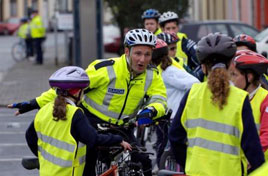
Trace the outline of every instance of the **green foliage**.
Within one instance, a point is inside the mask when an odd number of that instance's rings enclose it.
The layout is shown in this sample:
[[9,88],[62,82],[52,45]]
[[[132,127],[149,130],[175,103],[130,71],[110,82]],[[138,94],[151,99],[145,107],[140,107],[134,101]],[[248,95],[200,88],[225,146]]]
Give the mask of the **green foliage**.
[[145,10],[152,8],[156,9],[161,13],[168,11],[172,11],[176,12],[179,16],[180,17],[184,17],[187,11],[189,5],[188,0],[135,0],[104,0],[108,5],[111,9],[114,16],[114,20],[118,25],[120,27],[121,33],[125,27],[132,28],[143,27],[143,23],[141,17],[141,16]]

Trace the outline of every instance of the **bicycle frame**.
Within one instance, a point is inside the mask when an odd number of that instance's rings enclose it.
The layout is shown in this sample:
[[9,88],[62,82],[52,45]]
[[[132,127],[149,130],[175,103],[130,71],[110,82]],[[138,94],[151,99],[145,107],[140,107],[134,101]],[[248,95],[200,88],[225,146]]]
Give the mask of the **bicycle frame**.
[[112,164],[110,168],[102,174],[99,176],[117,176],[118,174],[118,167],[115,163],[114,165]]

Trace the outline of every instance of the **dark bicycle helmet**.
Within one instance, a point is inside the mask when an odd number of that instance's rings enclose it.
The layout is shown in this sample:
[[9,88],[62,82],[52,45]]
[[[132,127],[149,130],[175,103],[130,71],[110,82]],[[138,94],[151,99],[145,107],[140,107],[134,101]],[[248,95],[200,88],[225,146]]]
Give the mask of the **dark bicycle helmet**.
[[145,19],[157,19],[157,21],[161,14],[157,11],[159,10],[151,9],[147,9],[149,10],[144,11],[143,15],[140,17],[144,20]]
[[156,36],[151,32],[146,29],[134,29],[129,31],[128,31],[125,37],[125,38],[124,42],[125,46],[130,47],[137,45],[146,45],[150,46],[155,47],[156,43]]
[[167,43],[168,45],[171,44],[175,43],[179,41],[179,39],[175,33],[169,33],[163,32],[159,34],[156,36],[160,39],[161,39]]
[[160,39],[157,39],[156,46],[153,50],[152,57],[152,61],[155,62],[159,62],[159,64],[163,56],[168,56],[168,46],[166,42]]
[[256,43],[253,37],[250,36],[245,34],[240,34],[236,36],[235,35],[234,40],[237,46],[246,46],[251,50],[255,52],[256,52]]
[[24,23],[28,22],[28,18],[26,17],[24,17],[20,19],[21,24],[22,23]]
[[263,73],[267,73],[268,65],[268,60],[263,56],[262,55],[252,51],[248,50],[239,50],[241,51],[237,51],[234,59],[233,62],[236,68],[240,69],[241,70],[251,70],[258,74],[258,75],[262,75]]
[[62,90],[77,89],[83,89],[89,86],[89,79],[86,73],[82,68],[75,66],[67,66],[58,70],[54,73],[53,73],[49,79],[49,83],[52,88],[57,88]]
[[230,61],[232,59],[236,52],[236,45],[232,39],[232,38],[226,35],[218,33],[213,33],[215,34],[208,34],[208,35],[204,37],[198,42],[196,51],[197,57],[200,63],[205,63],[210,62],[215,64],[221,62],[226,63],[226,61]]

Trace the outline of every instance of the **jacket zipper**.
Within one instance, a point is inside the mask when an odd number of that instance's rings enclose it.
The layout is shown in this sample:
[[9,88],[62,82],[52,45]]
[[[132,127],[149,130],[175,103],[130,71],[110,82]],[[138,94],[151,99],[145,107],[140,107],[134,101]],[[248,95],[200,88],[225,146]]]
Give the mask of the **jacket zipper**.
[[123,112],[125,108],[129,93],[130,89],[131,88],[130,83],[133,79],[133,77],[131,74],[130,80],[131,81],[127,82],[127,91],[123,106],[120,113],[117,121],[116,123],[117,125],[122,116]]

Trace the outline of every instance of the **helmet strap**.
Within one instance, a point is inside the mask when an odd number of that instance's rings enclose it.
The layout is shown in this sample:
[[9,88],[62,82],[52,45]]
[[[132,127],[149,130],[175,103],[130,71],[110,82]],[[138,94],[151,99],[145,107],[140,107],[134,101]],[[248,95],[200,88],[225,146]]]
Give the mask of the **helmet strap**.
[[129,47],[129,56],[126,57],[129,68],[129,70],[132,78],[134,76],[134,72],[132,68],[132,59],[130,57],[132,53],[132,47]]

